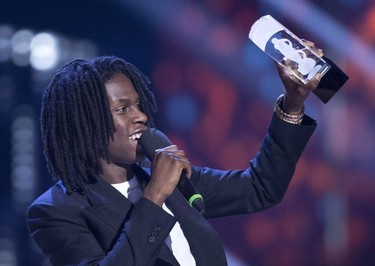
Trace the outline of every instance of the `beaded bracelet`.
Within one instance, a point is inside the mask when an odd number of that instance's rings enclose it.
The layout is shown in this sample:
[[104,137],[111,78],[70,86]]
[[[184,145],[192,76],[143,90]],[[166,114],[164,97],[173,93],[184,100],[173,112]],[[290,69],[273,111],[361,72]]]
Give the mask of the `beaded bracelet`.
[[282,107],[285,96],[284,94],[281,94],[277,99],[274,105],[274,111],[278,116],[281,119],[288,123],[300,125],[303,119],[304,113],[304,107],[301,112],[302,113],[296,114],[291,114],[285,113],[282,109]]

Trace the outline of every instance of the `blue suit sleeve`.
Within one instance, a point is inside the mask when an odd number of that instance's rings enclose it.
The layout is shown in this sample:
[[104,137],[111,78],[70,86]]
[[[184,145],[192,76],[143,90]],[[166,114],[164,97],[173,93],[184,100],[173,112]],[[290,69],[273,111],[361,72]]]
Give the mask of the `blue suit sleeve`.
[[62,208],[53,203],[52,200],[44,201],[37,201],[29,207],[27,216],[27,220],[32,237],[53,265],[153,265],[158,257],[161,246],[175,223],[175,219],[164,211],[158,206],[144,198],[141,198],[130,212],[128,218],[124,221],[124,225],[117,234],[119,236],[113,241],[111,250],[104,250],[81,214],[82,210],[80,207]]
[[219,217],[260,211],[271,207],[280,202],[284,196],[290,181],[295,171],[295,168],[302,153],[316,126],[316,122],[306,115],[302,125],[294,125],[283,121],[274,114],[271,121],[268,132],[261,145],[260,149],[255,158],[250,161],[248,168],[239,170],[230,170],[226,171],[207,168],[194,167],[193,171],[192,180],[204,198],[206,209],[205,215],[207,218],[214,217]]

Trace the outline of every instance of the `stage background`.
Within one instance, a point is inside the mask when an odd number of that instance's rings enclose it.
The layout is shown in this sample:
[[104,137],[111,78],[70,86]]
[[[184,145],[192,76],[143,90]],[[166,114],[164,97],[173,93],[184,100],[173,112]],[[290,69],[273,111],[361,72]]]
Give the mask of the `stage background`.
[[134,64],[150,78],[161,110],[156,117],[157,126],[185,151],[194,164],[225,169],[247,167],[249,159],[254,157],[265,134],[272,112],[273,102],[283,91],[273,62],[247,38],[250,27],[261,15],[271,14],[301,38],[311,40],[350,76],[350,80],[328,104],[323,104],[313,95],[306,101],[305,112],[317,120],[319,125],[299,163],[294,177],[283,201],[273,208],[256,214],[211,220],[223,240],[231,266],[254,265],[375,265],[375,207],[375,51],[375,4],[368,0],[292,0],[288,1],[272,0],[255,1],[225,0],[180,1],[72,0],[57,1],[43,0],[2,0],[0,6],[0,168],[1,174],[0,197],[0,265],[46,265],[42,256],[28,235],[24,214],[31,201],[52,185],[41,149],[39,122],[40,104],[43,91],[56,68],[75,58],[89,58],[96,55],[117,55]]

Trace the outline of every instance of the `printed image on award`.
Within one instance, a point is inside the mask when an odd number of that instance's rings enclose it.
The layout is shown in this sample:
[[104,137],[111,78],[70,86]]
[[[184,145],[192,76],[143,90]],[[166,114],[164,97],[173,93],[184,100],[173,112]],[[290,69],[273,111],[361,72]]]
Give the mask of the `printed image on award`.
[[318,88],[313,91],[325,104],[338,91],[347,80],[348,76],[331,61],[325,57],[321,57],[312,49],[308,46],[299,38],[276,20],[271,15],[265,15],[257,20],[252,26],[248,37],[263,51],[280,64],[287,68],[292,75],[305,84],[310,80],[319,72],[322,76],[321,81]]

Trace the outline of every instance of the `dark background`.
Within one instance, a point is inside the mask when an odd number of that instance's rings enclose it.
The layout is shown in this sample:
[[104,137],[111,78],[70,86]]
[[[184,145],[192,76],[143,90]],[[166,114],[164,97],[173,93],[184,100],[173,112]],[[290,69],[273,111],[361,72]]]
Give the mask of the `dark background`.
[[[62,1],[42,0],[2,0],[0,6],[0,169],[1,173],[0,198],[0,265],[42,265],[44,260],[38,249],[29,237],[25,221],[26,208],[38,195],[52,185],[42,153],[39,126],[40,103],[43,91],[56,68],[75,58],[87,58],[97,55],[117,55],[134,64],[150,77],[160,108],[156,120],[157,126],[186,151],[189,158],[194,164],[225,169],[245,167],[256,153],[266,131],[274,101],[283,91],[272,60],[259,50],[247,37],[251,25],[262,15],[271,14],[301,38],[311,40],[347,73],[350,79],[328,104],[323,104],[313,95],[306,101],[305,112],[317,120],[319,125],[300,161],[289,189],[283,201],[275,207],[257,214],[211,220],[223,240],[232,265],[374,265],[375,179],[375,74],[375,4],[365,0],[256,1],[226,0],[184,1],[66,0]],[[46,32],[55,38],[58,57],[56,64],[45,70],[39,70],[32,64],[33,38]]]

